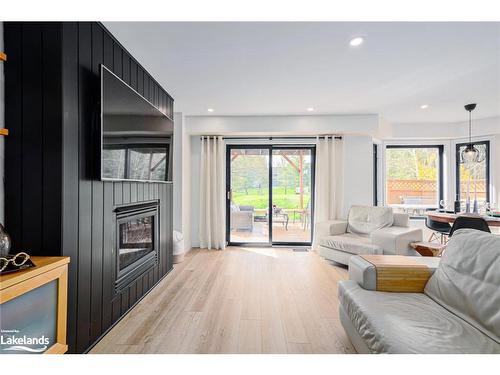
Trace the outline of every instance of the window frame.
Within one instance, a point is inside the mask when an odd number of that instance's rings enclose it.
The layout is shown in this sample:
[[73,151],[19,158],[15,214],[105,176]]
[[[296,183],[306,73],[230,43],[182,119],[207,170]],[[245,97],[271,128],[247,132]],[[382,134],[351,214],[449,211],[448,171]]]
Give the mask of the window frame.
[[[490,140],[480,140],[471,142],[474,146],[477,145],[486,145],[486,151],[485,153],[486,157],[485,161],[486,167],[486,202],[491,202],[491,196],[490,181],[491,177],[490,170],[491,161],[490,158],[491,154],[490,149]],[[469,144],[470,142],[463,142],[459,143],[456,143],[455,148],[455,197],[460,197],[460,148]]]
[[[444,199],[444,144],[386,144],[384,152],[385,155],[383,169],[384,167],[384,197],[385,205],[390,206],[390,205],[387,201],[387,158],[386,154],[388,149],[401,149],[424,148],[434,148],[438,150],[438,155],[439,159],[438,164],[438,198],[437,205],[439,209],[439,202]],[[422,219],[422,217],[410,217],[413,219]]]

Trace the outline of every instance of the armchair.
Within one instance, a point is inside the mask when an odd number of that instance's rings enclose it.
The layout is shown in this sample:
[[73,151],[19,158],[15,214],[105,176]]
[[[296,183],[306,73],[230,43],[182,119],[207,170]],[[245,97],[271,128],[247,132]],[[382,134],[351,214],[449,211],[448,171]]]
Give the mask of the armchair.
[[393,213],[392,209],[387,207],[352,206],[349,212],[347,220],[337,220],[316,223],[315,242],[315,247],[319,254],[325,258],[339,263],[347,265],[351,256],[362,254],[416,255],[419,255],[416,251],[410,247],[410,243],[422,241],[422,229],[409,228],[409,218],[408,214]]

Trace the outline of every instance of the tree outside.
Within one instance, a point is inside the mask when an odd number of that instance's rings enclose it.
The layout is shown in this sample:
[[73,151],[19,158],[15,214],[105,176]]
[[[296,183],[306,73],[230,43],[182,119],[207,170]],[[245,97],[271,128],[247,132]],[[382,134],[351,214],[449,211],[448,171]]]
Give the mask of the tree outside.
[[[273,194],[273,204],[284,210],[300,210],[308,208],[311,195],[311,183],[312,179],[311,156],[309,150],[302,150],[302,158],[295,149],[290,151],[276,150],[273,155],[273,178],[272,182]],[[231,179],[233,202],[238,205],[252,206],[256,209],[268,209],[268,196],[269,192],[268,173],[268,155],[239,155],[233,154],[231,160]],[[300,166],[302,166],[302,195],[300,189]],[[299,212],[293,214],[299,215]]]
[[386,153],[386,168],[387,204],[435,205],[437,205],[439,197],[438,187],[439,169],[439,149],[434,147],[424,148],[414,148],[387,148]]
[[387,178],[390,179],[423,180],[437,180],[438,176],[439,150],[435,148],[388,148],[386,153],[387,169]]

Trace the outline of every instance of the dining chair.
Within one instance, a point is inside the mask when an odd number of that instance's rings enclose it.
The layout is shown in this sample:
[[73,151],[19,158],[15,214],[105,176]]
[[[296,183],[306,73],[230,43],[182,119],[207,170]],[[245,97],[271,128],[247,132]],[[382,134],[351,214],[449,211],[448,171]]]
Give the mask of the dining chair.
[[486,232],[491,233],[490,229],[487,223],[483,218],[479,217],[458,216],[455,220],[449,234],[450,238],[456,230],[466,228],[474,229]]
[[[442,244],[446,244],[446,237],[450,235],[451,228],[450,224],[437,221],[426,215],[426,219],[425,223],[426,227],[432,231],[431,235],[428,240],[428,242],[433,242],[434,239],[438,240]],[[428,209],[425,211],[434,211],[434,209]]]

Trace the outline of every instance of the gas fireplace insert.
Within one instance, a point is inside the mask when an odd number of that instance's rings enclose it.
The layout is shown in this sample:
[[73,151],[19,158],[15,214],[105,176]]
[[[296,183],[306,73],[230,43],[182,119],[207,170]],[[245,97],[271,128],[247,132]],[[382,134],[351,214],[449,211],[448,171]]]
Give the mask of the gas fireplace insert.
[[115,290],[118,291],[125,287],[145,272],[157,265],[158,259],[158,201],[153,201],[149,202],[143,202],[124,206],[120,206],[115,209],[116,217],[116,242],[115,246],[116,264]]

